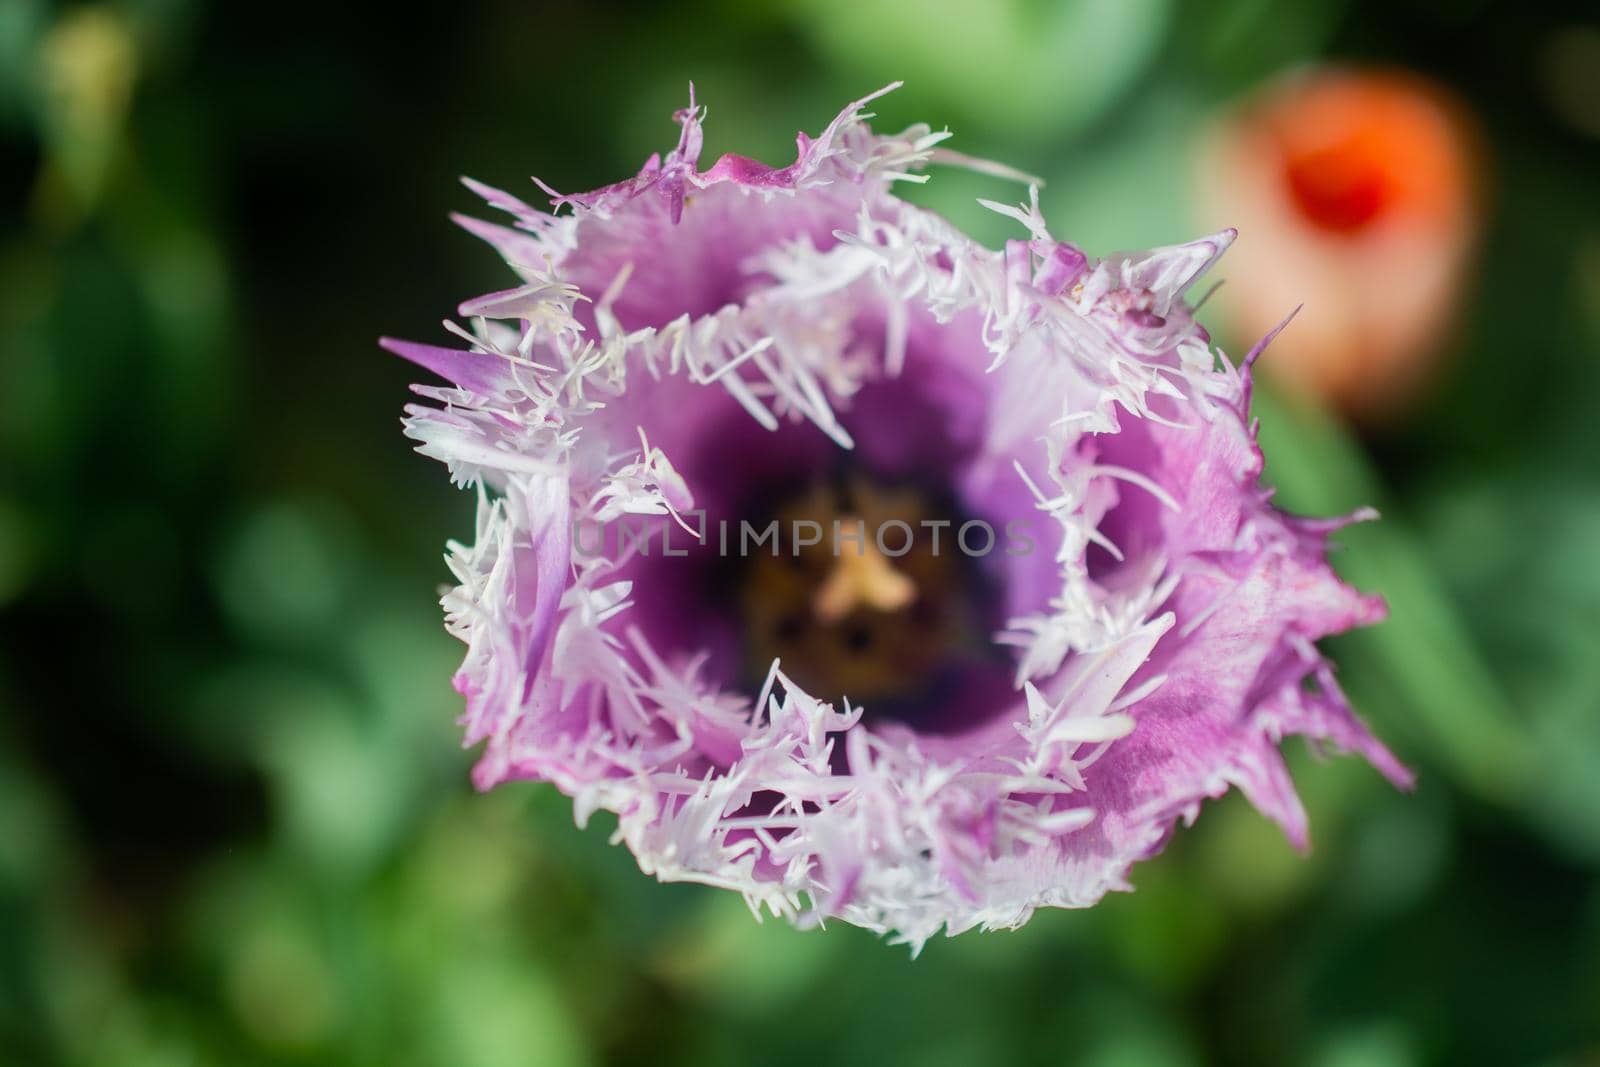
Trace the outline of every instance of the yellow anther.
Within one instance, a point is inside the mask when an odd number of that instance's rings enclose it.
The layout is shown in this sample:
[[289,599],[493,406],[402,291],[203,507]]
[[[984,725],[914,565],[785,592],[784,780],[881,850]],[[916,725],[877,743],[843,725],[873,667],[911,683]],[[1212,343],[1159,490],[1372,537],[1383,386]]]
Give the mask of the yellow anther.
[[856,551],[842,549],[831,571],[812,597],[812,609],[818,619],[827,623],[838,622],[862,606],[888,613],[906,607],[916,598],[917,589],[912,579],[896,569],[890,559],[877,548],[869,536]]

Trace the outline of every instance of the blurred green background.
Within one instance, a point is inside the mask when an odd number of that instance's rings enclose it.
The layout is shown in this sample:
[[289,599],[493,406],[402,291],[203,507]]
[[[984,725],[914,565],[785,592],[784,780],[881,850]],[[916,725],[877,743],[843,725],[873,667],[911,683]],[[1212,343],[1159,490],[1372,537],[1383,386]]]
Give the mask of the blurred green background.
[[[793,0],[652,7],[599,3],[396,6],[0,0],[0,1065],[191,1065],[1056,1063],[1100,1067],[1600,1064],[1600,83],[1600,34],[1592,7],[1462,0],[1068,0]],[[1415,795],[1397,795],[1356,761],[1320,762],[1290,745],[1317,843],[1304,859],[1236,796],[1214,804],[1121,894],[1088,911],[1042,913],[1020,932],[934,941],[918,960],[848,926],[807,933],[753,920],[733,894],[653,883],[548,786],[471,793],[448,680],[461,649],[442,632],[436,602],[445,538],[471,535],[472,500],[402,441],[396,420],[414,372],[374,347],[380,332],[433,341],[457,299],[503,286],[505,270],[444,214],[477,208],[458,173],[531,195],[530,172],[567,191],[615,180],[676,139],[668,118],[693,78],[709,112],[706,161],[729,149],[780,163],[846,101],[898,77],[908,85],[875,106],[885,130],[922,119],[955,130],[953,147],[1041,173],[1053,228],[1095,252],[1182,240],[1196,232],[1191,157],[1210,117],[1281,70],[1329,58],[1402,64],[1452,87],[1482,124],[1494,170],[1484,250],[1441,384],[1406,420],[1364,434],[1271,393],[1262,399],[1271,479],[1291,506],[1327,513],[1374,501],[1386,520],[1347,533],[1340,568],[1393,601],[1394,619],[1333,648],[1358,707],[1421,775]],[[1019,195],[990,179],[943,171],[914,195],[996,242],[1015,233],[971,200]]]

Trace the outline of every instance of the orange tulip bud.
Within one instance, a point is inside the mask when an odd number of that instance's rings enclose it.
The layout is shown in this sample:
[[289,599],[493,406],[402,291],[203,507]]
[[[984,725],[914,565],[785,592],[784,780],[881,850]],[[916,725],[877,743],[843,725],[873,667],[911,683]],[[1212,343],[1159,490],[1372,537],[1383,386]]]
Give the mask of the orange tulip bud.
[[1459,105],[1419,77],[1401,72],[1318,70],[1281,80],[1228,115],[1211,136],[1201,168],[1201,205],[1207,219],[1236,226],[1241,236],[1230,254],[1227,284],[1219,294],[1246,337],[1263,336],[1299,304],[1304,309],[1262,362],[1270,375],[1359,419],[1374,420],[1393,415],[1416,397],[1434,368],[1457,309],[1480,223],[1479,156],[1469,122]]

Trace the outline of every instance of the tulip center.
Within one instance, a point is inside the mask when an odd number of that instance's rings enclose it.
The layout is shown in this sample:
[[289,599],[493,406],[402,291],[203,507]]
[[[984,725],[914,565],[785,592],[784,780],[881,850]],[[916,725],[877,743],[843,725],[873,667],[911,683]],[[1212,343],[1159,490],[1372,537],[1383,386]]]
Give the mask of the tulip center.
[[964,523],[939,495],[913,485],[879,483],[857,473],[850,473],[782,494],[765,511],[777,532],[771,541],[741,555],[734,583],[745,639],[746,673],[763,676],[775,657],[786,675],[814,695],[865,706],[868,714],[936,727],[945,694],[957,686],[956,676],[995,658],[988,638],[996,628],[996,606],[974,555],[957,536]]
[[1286,180],[1297,205],[1305,217],[1320,227],[1338,232],[1348,232],[1360,229],[1379,215],[1392,195],[1384,158],[1377,147],[1359,138],[1352,139],[1292,158],[1286,165]]

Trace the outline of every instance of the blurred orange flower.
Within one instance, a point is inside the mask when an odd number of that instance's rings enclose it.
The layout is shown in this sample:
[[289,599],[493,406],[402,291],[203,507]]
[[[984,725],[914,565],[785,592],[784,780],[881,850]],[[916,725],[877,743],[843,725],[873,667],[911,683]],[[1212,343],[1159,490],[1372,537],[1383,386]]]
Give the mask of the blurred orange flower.
[[1281,381],[1365,421],[1391,416],[1416,396],[1432,372],[1458,306],[1481,218],[1481,155],[1470,121],[1461,106],[1432,84],[1407,72],[1321,69],[1283,78],[1224,117],[1208,139],[1202,158],[1200,205],[1206,220],[1239,228],[1222,297],[1239,328],[1251,339],[1266,334],[1297,306],[1304,305],[1293,326],[1281,336],[1263,365]]

